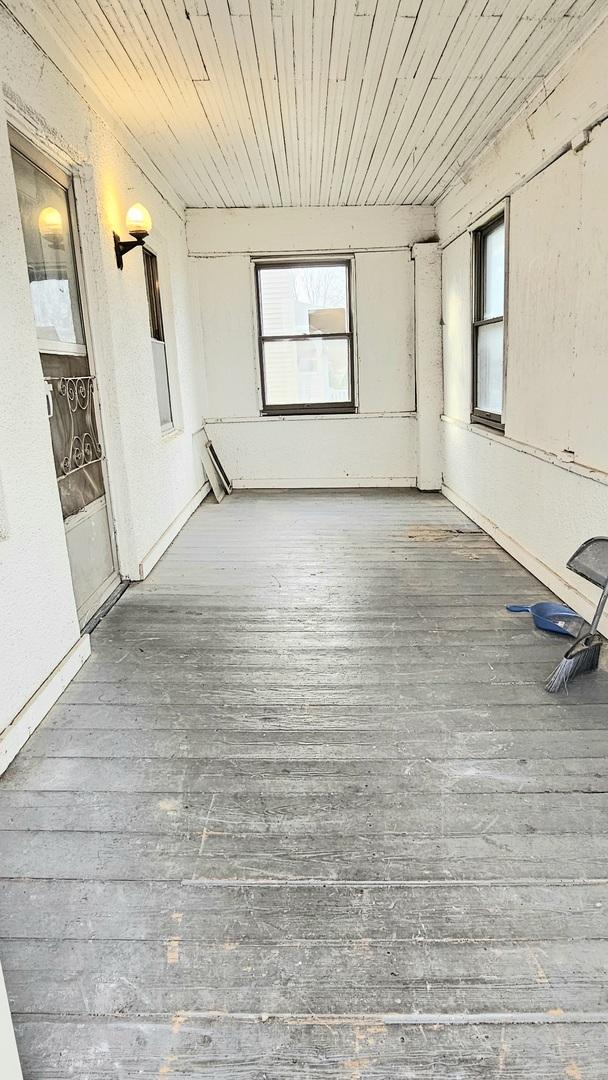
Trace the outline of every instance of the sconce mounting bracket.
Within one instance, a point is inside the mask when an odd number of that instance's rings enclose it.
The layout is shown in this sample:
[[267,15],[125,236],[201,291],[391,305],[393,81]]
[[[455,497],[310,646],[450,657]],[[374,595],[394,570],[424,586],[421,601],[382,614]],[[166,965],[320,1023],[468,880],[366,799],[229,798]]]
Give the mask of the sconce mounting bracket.
[[148,234],[146,233],[129,241],[122,241],[115,231],[113,234],[117,266],[121,271],[123,268],[123,256],[135,247],[143,247],[145,238]]

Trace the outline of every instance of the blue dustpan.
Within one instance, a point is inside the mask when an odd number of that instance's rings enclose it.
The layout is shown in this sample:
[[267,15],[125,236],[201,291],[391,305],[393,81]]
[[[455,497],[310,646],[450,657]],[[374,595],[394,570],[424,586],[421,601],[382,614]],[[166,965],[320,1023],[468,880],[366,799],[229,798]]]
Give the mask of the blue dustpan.
[[541,602],[531,605],[507,604],[506,609],[512,612],[528,612],[532,614],[535,626],[539,629],[570,636],[577,637],[581,630],[585,620],[566,605],[553,602]]

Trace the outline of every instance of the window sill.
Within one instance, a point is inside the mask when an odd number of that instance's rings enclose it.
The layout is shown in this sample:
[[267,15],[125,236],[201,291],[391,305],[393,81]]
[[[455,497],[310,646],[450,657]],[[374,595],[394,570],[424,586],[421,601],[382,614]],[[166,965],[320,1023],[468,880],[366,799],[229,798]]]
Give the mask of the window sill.
[[489,416],[482,416],[476,413],[470,413],[470,423],[473,425],[477,425],[488,428],[497,433],[504,435],[505,431],[505,423],[501,420],[495,419]]
[[313,416],[330,416],[350,414],[355,414],[358,408],[352,404],[346,404],[343,406],[329,406],[317,405],[308,407],[296,406],[285,406],[267,407],[259,411],[262,418],[269,418]]
[[524,443],[514,439],[502,431],[493,429],[484,424],[474,424],[442,413],[441,419],[443,423],[473,434],[477,437],[485,439],[491,442],[495,442],[516,452],[530,456],[573,474],[601,484],[608,487],[608,471],[569,458],[565,458],[555,453],[529,443]]
[[183,429],[178,427],[173,426],[171,427],[161,428],[161,442],[167,442],[183,434]]

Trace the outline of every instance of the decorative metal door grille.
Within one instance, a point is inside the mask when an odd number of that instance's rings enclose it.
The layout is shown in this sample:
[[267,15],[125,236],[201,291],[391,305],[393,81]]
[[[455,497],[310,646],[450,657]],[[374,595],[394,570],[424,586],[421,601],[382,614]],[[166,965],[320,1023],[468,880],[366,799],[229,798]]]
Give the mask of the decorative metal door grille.
[[[94,428],[95,422],[92,407],[92,399],[94,387],[94,376],[85,377],[63,377],[57,380],[58,393],[67,400],[71,422],[67,452],[61,462],[62,473],[57,477],[60,480],[89,465],[102,460],[102,450]],[[82,423],[78,422],[82,416]]]
[[50,424],[56,474],[58,482],[64,517],[77,512],[103,494],[103,479],[101,469],[103,454],[97,431],[94,406],[95,379],[92,375],[54,376],[46,374],[46,380],[51,389]]

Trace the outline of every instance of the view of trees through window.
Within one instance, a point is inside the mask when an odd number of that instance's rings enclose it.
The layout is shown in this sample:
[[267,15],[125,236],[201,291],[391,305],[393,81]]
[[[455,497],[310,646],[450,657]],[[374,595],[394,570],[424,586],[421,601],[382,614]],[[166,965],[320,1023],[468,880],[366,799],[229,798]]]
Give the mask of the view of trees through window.
[[302,267],[295,272],[295,287],[298,300],[313,309],[317,308],[346,309],[346,277],[343,267],[330,266]]

